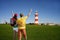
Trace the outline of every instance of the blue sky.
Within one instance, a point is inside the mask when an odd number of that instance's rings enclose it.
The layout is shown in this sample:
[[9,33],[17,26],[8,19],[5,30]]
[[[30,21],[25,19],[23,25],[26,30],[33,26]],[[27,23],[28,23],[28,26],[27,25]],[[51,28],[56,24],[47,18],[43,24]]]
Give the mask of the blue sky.
[[32,13],[29,18],[28,17],[27,23],[31,23],[34,22],[34,15],[37,9],[39,16],[39,23],[48,23],[46,22],[55,23],[59,23],[60,25],[60,0],[0,0],[0,23],[2,23],[6,20],[8,22],[9,22],[11,17],[12,17],[12,9],[13,11],[13,12],[18,14],[18,18],[19,18],[19,14],[22,13],[24,13],[25,16],[28,14],[30,9],[32,8]]

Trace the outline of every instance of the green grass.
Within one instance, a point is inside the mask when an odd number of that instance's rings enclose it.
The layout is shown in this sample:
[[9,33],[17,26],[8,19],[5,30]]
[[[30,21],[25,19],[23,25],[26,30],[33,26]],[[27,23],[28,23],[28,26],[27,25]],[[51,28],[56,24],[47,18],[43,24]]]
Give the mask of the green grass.
[[0,40],[12,40],[12,33],[13,35],[12,31],[13,32],[11,27],[9,26],[11,25],[0,24]]
[[[28,38],[28,40],[60,40],[60,26],[44,26],[43,24],[41,27],[40,25],[27,25],[26,30],[27,30],[27,38]],[[6,25],[6,24],[0,24],[0,40],[13,40],[13,30],[12,30],[12,27],[10,25]],[[19,40],[17,39],[17,40]],[[17,37],[16,37],[17,38]]]

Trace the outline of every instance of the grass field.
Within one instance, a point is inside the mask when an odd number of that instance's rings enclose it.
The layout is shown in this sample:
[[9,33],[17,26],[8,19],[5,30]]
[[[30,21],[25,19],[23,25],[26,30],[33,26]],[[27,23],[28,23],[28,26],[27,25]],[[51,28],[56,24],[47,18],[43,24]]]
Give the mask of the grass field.
[[[28,40],[60,40],[60,26],[47,26],[41,25],[43,26],[37,25],[27,25],[26,29],[27,27],[26,31],[27,29],[27,36]],[[0,40],[13,40],[13,36],[11,35],[13,35],[13,31],[11,26],[6,24],[0,24]],[[15,38],[18,40],[17,37]],[[22,39],[23,39],[23,38],[22,37]]]

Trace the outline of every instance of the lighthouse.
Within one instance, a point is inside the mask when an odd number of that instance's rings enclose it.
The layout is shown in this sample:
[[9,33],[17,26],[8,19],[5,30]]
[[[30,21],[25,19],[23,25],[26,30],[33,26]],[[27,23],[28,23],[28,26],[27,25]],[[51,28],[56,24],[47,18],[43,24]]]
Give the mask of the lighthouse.
[[35,14],[35,24],[38,24],[38,11],[36,11]]

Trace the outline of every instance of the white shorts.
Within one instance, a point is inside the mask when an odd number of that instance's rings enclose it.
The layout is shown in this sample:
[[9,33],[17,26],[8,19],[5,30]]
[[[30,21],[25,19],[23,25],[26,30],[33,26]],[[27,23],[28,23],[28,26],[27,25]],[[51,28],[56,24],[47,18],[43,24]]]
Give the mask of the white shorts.
[[13,27],[13,31],[14,29],[17,33],[18,31],[18,27]]

